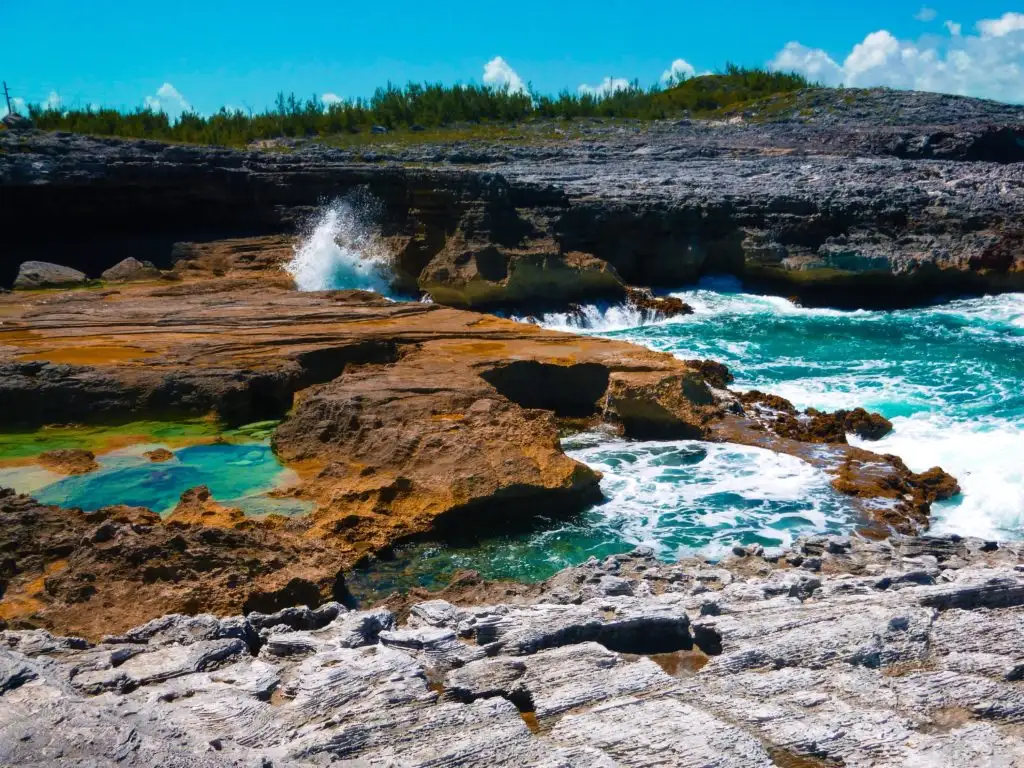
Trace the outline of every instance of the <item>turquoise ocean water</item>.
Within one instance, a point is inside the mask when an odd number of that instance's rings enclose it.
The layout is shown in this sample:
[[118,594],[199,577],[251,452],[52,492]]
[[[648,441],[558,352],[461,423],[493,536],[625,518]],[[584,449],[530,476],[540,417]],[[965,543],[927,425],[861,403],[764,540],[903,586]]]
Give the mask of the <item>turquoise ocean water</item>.
[[[647,325],[634,310],[588,305],[581,314],[548,314],[539,319],[547,328],[619,338],[685,358],[710,358],[726,363],[736,376],[734,389],[760,389],[786,396],[801,408],[835,409],[861,406],[884,413],[896,426],[890,437],[864,446],[878,452],[898,454],[917,472],[938,464],[958,477],[964,494],[933,508],[933,530],[996,538],[1018,538],[1024,535],[1024,294],[948,301],[928,308],[890,312],[805,309],[780,298],[744,293],[732,279],[711,279],[691,290],[674,293],[695,307],[693,315]],[[856,523],[847,501],[831,489],[824,474],[795,458],[756,449],[686,441],[636,443],[592,433],[563,441],[569,454],[603,472],[606,501],[569,523],[551,521],[545,530],[453,548],[425,545],[407,548],[391,563],[376,564],[373,580],[357,587],[384,589],[413,582],[428,585],[442,583],[456,568],[473,568],[492,578],[537,579],[585,559],[648,544],[666,561],[694,552],[716,556],[735,543],[758,543],[780,548],[802,533],[850,531]]]

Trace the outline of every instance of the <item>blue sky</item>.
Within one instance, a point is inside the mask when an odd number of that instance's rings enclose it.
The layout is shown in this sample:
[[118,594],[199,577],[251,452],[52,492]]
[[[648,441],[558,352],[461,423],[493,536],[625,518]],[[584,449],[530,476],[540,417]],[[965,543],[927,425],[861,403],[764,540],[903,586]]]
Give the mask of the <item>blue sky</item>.
[[486,63],[502,56],[496,81],[516,77],[547,93],[586,85],[613,87],[618,78],[638,78],[646,85],[656,82],[675,60],[683,59],[682,71],[699,73],[721,67],[727,61],[750,65],[774,64],[807,72],[824,81],[861,85],[888,84],[1024,101],[1024,15],[1014,13],[1007,0],[938,1],[870,0],[842,4],[803,0],[783,4],[734,0],[698,3],[561,1],[478,2],[302,2],[289,5],[261,0],[230,2],[182,0],[174,4],[52,0],[4,3],[0,77],[8,81],[14,96],[38,103],[54,98],[65,107],[95,104],[131,108],[147,102],[176,112],[185,103],[205,114],[223,105],[263,109],[278,91],[350,97],[369,95],[378,84],[413,80],[481,82]]

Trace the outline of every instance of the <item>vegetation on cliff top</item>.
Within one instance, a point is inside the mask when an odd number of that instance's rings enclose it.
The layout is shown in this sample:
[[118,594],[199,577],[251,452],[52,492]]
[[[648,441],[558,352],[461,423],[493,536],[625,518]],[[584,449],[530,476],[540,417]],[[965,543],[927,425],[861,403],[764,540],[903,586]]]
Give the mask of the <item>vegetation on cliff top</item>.
[[711,116],[727,108],[775,94],[788,93],[812,86],[808,80],[797,74],[742,68],[729,65],[724,73],[697,77],[671,83],[667,88],[642,89],[636,81],[626,88],[603,94],[560,92],[556,97],[477,85],[411,84],[379,88],[371,98],[327,104],[315,96],[307,100],[279,93],[274,107],[256,115],[223,109],[207,117],[189,111],[173,121],[164,113],[141,108],[128,113],[110,109],[64,111],[30,106],[30,115],[36,127],[45,130],[218,145],[241,146],[260,139],[301,138],[369,134],[377,127],[417,131],[457,125],[510,125],[535,120],[571,120],[579,118],[613,118],[658,119],[683,116]]

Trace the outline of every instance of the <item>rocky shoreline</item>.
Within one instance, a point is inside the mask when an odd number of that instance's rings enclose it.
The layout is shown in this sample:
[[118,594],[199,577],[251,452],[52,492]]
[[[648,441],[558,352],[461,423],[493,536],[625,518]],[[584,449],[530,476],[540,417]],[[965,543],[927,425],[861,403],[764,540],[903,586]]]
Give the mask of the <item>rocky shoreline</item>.
[[[848,307],[909,307],[945,295],[1024,290],[1024,110],[951,97],[865,92],[823,106],[804,93],[785,120],[742,113],[725,122],[594,123],[566,142],[389,146],[359,153],[303,142],[274,151],[242,151],[56,134],[0,132],[0,225],[10,234],[0,267],[0,430],[207,418],[225,429],[257,427],[297,480],[278,492],[312,513],[250,517],[197,484],[165,518],[143,507],[61,508],[0,487],[0,764],[215,766],[325,765],[748,766],[1024,766],[1024,545],[927,534],[932,504],[959,494],[958,480],[939,467],[915,473],[900,458],[849,444],[885,437],[893,424],[866,410],[802,411],[774,393],[733,391],[730,370],[713,360],[684,360],[616,340],[571,335],[469,309],[582,312],[578,302],[616,301],[652,316],[685,315],[691,308],[656,291],[721,273],[804,303]],[[564,453],[560,437],[585,430],[638,441],[693,439],[755,447],[797,457],[821,472],[857,515],[853,536],[804,538],[783,554],[741,547],[720,561],[659,562],[648,549],[591,561],[536,584],[492,583],[465,572],[439,592],[412,591],[371,607],[355,605],[345,574],[402,544],[573,518],[602,497],[600,473]],[[365,291],[299,291],[281,265],[294,255],[295,233],[321,205],[340,198],[355,208],[394,270],[393,288],[433,302],[394,302]],[[59,477],[97,472],[97,450],[58,447],[27,459]],[[146,461],[173,464],[173,451],[143,453]]]
[[13,628],[40,627],[93,637],[171,612],[275,610],[300,602],[315,606],[343,595],[344,573],[363,558],[419,536],[445,536],[448,530],[494,531],[528,524],[538,514],[566,520],[602,498],[599,473],[563,453],[559,431],[593,429],[636,439],[699,439],[753,446],[799,457],[823,471],[859,514],[861,530],[873,536],[926,531],[931,503],[957,494],[957,480],[938,467],[915,474],[896,456],[880,455],[847,443],[848,430],[876,440],[892,427],[881,417],[862,411],[800,413],[782,397],[729,391],[730,372],[712,361],[687,361],[620,342],[553,332],[531,325],[432,304],[391,302],[363,292],[297,293],[277,268],[222,250],[213,270],[202,256],[180,261],[174,279],[63,291],[17,292],[0,297],[0,428],[34,428],[53,423],[100,423],[112,419],[192,418],[213,413],[227,426],[283,418],[273,435],[274,452],[301,477],[289,494],[316,507],[308,516],[252,518],[219,503],[204,489],[191,490],[165,521],[149,510],[115,507],[88,514],[50,507],[11,494],[0,500],[0,549],[13,554],[4,571],[0,618]]
[[1024,650],[1024,551],[1017,545],[954,537],[896,537],[887,541],[826,537],[801,540],[791,551],[767,558],[759,548],[741,549],[717,564],[695,559],[663,565],[644,549],[558,573],[532,596],[463,607],[438,599],[412,605],[401,620],[386,609],[348,611],[339,604],[230,617],[170,615],[95,643],[37,631],[0,633],[0,763],[169,766],[347,765],[729,766],[1011,766],[1024,762]]

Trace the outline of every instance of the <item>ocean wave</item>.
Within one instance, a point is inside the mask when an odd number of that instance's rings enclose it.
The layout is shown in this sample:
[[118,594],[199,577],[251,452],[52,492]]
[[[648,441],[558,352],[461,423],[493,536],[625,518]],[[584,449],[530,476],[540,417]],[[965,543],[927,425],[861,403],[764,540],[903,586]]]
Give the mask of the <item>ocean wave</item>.
[[609,500],[590,513],[590,525],[605,529],[631,544],[651,546],[664,560],[698,552],[711,556],[721,555],[737,544],[760,543],[769,548],[787,547],[799,535],[849,530],[854,519],[848,501],[834,491],[826,474],[797,458],[751,447],[693,441],[635,442],[590,434],[564,441],[567,454],[603,473],[602,488]]
[[[935,506],[936,528],[968,534],[1007,538],[1024,533],[1024,478],[1016,465],[1024,454],[1024,358],[1019,349],[1024,340],[1024,293],[962,299],[929,307],[895,311],[844,311],[799,307],[781,298],[739,293],[735,281],[715,279],[674,295],[689,303],[696,311],[679,322],[641,325],[627,329],[613,323],[602,333],[684,358],[711,358],[727,364],[735,375],[734,389],[759,389],[781,395],[800,408],[836,409],[862,407],[878,411],[895,422],[895,432],[881,442],[864,444],[867,449],[899,455],[918,471],[938,464],[961,479],[963,497]],[[775,483],[771,468],[760,461],[762,483]],[[683,497],[689,491],[661,484],[661,493]]]
[[1020,538],[1024,525],[1024,422],[988,417],[964,420],[938,412],[925,412],[894,419],[894,431],[878,442],[865,442],[851,436],[850,442],[873,451],[898,454],[913,471],[923,471],[938,465],[958,478],[963,493],[961,497],[933,506],[933,530],[997,539]]

